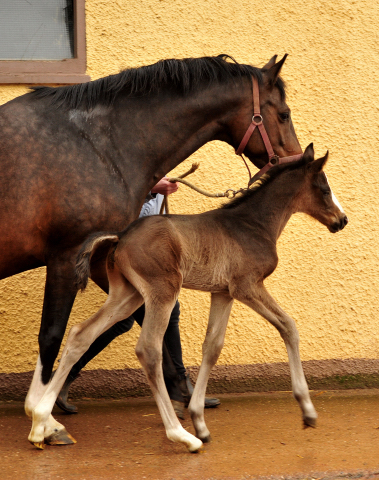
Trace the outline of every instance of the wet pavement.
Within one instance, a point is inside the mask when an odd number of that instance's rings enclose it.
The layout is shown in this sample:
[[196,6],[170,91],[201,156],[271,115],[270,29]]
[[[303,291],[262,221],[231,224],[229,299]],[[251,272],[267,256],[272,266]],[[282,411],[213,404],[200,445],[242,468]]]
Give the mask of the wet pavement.
[[[0,403],[0,480],[104,480],[144,480],[240,480],[260,477],[306,479],[320,479],[371,478],[379,480],[379,390],[349,391],[315,391],[311,393],[319,418],[318,428],[303,430],[299,408],[289,392],[254,394],[221,395],[221,407],[206,410],[206,420],[213,441],[196,454],[189,454],[184,446],[172,443],[166,438],[161,420],[153,399],[148,398],[117,400],[78,400],[79,414],[70,416],[54,409],[54,415],[78,441],[77,445],[54,447],[48,446],[41,452],[27,442],[30,424],[23,412],[23,405],[18,402]],[[193,428],[188,414],[183,426],[193,433]]]

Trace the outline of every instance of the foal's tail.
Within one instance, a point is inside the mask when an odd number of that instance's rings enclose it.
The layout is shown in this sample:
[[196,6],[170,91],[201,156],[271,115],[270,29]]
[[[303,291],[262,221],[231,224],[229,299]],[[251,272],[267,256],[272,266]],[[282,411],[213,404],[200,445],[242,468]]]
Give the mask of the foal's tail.
[[84,291],[88,283],[88,280],[90,276],[90,267],[91,259],[96,250],[99,248],[106,254],[112,244],[117,244],[119,241],[119,235],[115,233],[100,232],[90,235],[84,242],[79,252],[77,257],[75,270],[76,280],[76,287],[82,291]]

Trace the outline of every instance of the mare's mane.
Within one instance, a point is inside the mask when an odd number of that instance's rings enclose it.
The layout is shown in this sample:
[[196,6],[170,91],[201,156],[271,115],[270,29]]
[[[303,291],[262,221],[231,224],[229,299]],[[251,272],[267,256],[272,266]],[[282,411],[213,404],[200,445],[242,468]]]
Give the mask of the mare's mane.
[[268,185],[284,171],[291,171],[303,167],[305,163],[304,157],[294,162],[274,166],[252,184],[238,196],[230,201],[224,204],[221,208],[226,209],[231,209],[236,207],[243,203],[248,199],[255,195],[259,191],[260,191]]
[[[232,79],[253,76],[262,82],[262,71],[258,68],[249,65],[239,64],[231,57],[226,54],[212,57],[161,60],[154,64],[137,68],[126,69],[117,74],[108,76],[97,80],[77,85],[60,87],[50,87],[42,86],[32,87],[30,94],[39,98],[49,97],[52,105],[70,108],[76,108],[80,107],[88,109],[94,108],[98,103],[109,105],[113,103],[117,95],[122,91],[130,97],[143,96],[158,92],[163,88],[171,88],[183,95],[187,94],[196,89],[203,88],[215,82],[225,82]],[[282,98],[285,99],[285,86],[283,80],[278,78],[276,84]]]

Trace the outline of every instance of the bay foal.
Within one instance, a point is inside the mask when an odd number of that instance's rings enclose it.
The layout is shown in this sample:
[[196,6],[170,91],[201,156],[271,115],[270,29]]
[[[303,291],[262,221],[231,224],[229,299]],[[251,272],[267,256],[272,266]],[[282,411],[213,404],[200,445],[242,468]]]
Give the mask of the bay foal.
[[[44,440],[48,441],[48,420],[57,396],[72,366],[98,336],[112,325],[130,315],[144,302],[146,307],[146,314],[136,349],[136,353],[144,369],[162,417],[168,438],[183,443],[193,452],[211,439],[204,420],[204,399],[209,373],[216,362],[222,349],[227,324],[234,298],[243,302],[269,321],[279,332],[285,343],[288,354],[293,393],[302,411],[304,426],[315,426],[317,415],[310,398],[299,355],[299,337],[294,320],[283,311],[265,289],[262,281],[275,270],[278,261],[276,243],[284,227],[293,213],[303,212],[312,216],[333,232],[341,230],[347,223],[347,218],[331,191],[326,176],[322,171],[328,155],[314,161],[313,145],[309,145],[300,161],[274,167],[257,181],[242,195],[221,208],[197,215],[170,215],[150,217],[136,221],[120,234],[99,233],[89,238],[82,247],[77,265],[78,287],[85,288],[89,277],[91,256],[98,246],[113,245],[108,255],[107,270],[110,288],[106,302],[94,316],[71,329],[58,369],[41,400],[33,412],[33,424],[29,439],[36,447],[43,448]],[[203,359],[189,409],[196,432],[196,438],[183,428],[175,414],[165,387],[162,372],[162,342],[172,309],[182,287],[211,292],[211,306],[208,326],[203,347]]]

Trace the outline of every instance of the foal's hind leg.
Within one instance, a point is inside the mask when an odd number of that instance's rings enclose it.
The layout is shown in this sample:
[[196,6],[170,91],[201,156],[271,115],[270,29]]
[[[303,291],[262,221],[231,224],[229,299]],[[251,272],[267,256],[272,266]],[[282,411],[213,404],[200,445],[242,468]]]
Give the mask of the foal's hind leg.
[[62,356],[61,361],[55,374],[42,398],[36,407],[33,412],[33,425],[29,437],[29,441],[39,448],[44,448],[44,443],[55,444],[59,444],[61,428],[57,427],[52,429],[49,422],[50,414],[58,395],[71,368],[97,337],[114,324],[133,313],[143,302],[142,298],[138,292],[129,284],[123,280],[119,280],[118,288],[113,288],[111,283],[110,294],[105,303],[97,313],[80,325],[73,326],[70,332]]
[[176,299],[164,303],[157,301],[153,304],[149,299],[145,298],[146,302],[146,311],[139,339],[136,348],[136,353],[144,369],[163,421],[166,431],[167,437],[174,442],[184,443],[191,452],[196,452],[201,448],[202,442],[184,429],[180,423],[175,413],[168,394],[164,381],[162,370],[162,349],[163,337],[167,327],[172,310],[175,304]]
[[254,291],[252,295],[247,298],[242,298],[234,297],[249,306],[271,323],[279,332],[285,343],[288,355],[293,394],[295,398],[298,402],[303,413],[303,418],[304,428],[316,426],[317,413],[310,398],[309,392],[303,369],[301,362],[299,350],[299,334],[294,320],[281,309],[262,284],[254,285]]
[[206,426],[204,418],[204,402],[207,384],[210,372],[217,361],[223,347],[226,329],[231,309],[233,304],[233,300],[229,295],[212,293],[209,320],[205,340],[203,344],[203,358],[199,373],[191,400],[188,408],[195,428],[197,437],[206,442],[210,442],[210,433]]

